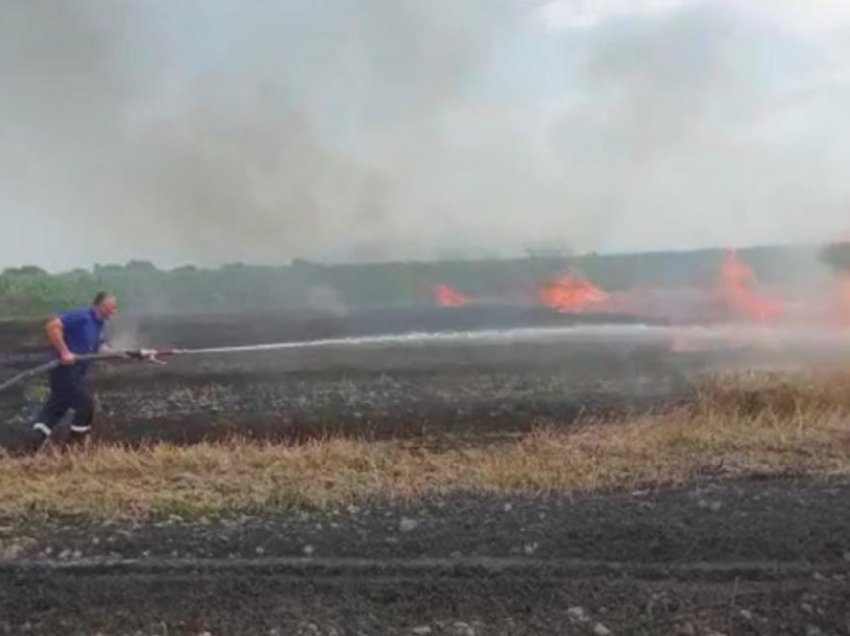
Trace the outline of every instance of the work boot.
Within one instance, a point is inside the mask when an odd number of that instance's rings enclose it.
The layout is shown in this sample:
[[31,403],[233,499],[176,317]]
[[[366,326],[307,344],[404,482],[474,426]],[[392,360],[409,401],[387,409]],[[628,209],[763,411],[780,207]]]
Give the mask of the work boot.
[[90,426],[82,427],[71,425],[70,431],[66,446],[69,450],[74,449],[81,450],[87,448],[90,435]]
[[35,423],[31,429],[30,438],[26,444],[26,451],[30,454],[34,455],[42,451],[49,443],[51,435],[50,429],[44,423]]

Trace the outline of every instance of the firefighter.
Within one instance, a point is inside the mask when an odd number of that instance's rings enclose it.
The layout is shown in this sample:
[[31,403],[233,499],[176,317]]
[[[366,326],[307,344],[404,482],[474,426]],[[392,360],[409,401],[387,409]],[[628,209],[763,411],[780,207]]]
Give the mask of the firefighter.
[[53,428],[65,415],[70,408],[74,413],[70,428],[69,444],[80,444],[88,440],[95,409],[94,400],[88,380],[89,362],[75,359],[77,355],[111,352],[104,339],[104,324],[117,312],[117,301],[115,296],[107,292],[99,292],[94,298],[90,306],[77,309],[50,318],[46,324],[47,337],[61,364],[51,371],[49,377],[50,392],[33,427],[32,452],[38,452],[50,438]]

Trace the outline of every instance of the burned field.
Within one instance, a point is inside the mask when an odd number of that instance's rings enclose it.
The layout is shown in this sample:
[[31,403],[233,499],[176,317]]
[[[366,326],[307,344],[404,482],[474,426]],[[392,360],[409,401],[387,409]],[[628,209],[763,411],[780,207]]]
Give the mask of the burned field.
[[[132,340],[167,347],[209,347],[304,340],[306,346],[289,349],[172,358],[164,368],[123,362],[99,364],[96,383],[100,412],[96,434],[103,440],[192,442],[240,435],[281,440],[300,440],[334,434],[379,438],[430,435],[477,436],[528,431],[536,425],[617,411],[646,408],[683,397],[688,390],[684,372],[701,362],[693,356],[671,357],[668,335],[649,332],[634,320],[619,316],[563,316],[540,309],[493,308],[475,311],[426,308],[383,312],[380,319],[368,312],[346,319],[330,316],[238,317],[207,320],[138,321],[132,328]],[[0,409],[9,426],[4,432],[5,447],[14,449],[16,433],[33,417],[44,390],[36,383],[5,394]],[[6,371],[40,360],[38,325],[8,325]],[[479,338],[453,335],[481,325],[485,335]],[[594,330],[603,321],[614,334]],[[540,328],[563,329],[565,333],[536,332]],[[391,334],[386,342],[375,334]]]
[[[0,460],[0,630],[8,633],[209,634],[784,634],[850,634],[848,478],[850,379],[843,372],[800,369],[800,358],[783,351],[678,349],[669,332],[619,317],[600,327],[593,317],[553,317],[542,335],[512,312],[491,318],[487,338],[454,337],[450,320],[433,329],[443,337],[340,342],[275,351],[173,358],[165,368],[120,361],[98,368],[99,445],[81,454],[15,458],[13,445],[40,396],[37,384],[2,397],[8,457]],[[306,328],[314,340],[362,335],[350,323],[312,319],[138,323],[133,334],[139,343],[191,347],[292,340]],[[35,352],[32,325],[7,325],[3,352]],[[791,358],[796,369],[776,371]],[[759,365],[774,371],[741,371]]]

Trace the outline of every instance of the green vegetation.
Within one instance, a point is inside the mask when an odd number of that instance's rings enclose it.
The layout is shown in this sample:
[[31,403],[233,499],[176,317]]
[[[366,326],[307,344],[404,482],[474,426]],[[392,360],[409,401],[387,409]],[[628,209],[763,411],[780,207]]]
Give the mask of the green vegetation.
[[[232,264],[216,269],[201,269],[190,266],[164,271],[147,262],[134,261],[124,265],[97,265],[91,271],[79,269],[54,275],[33,266],[7,269],[0,274],[0,318],[37,318],[54,311],[87,302],[98,289],[107,288],[119,293],[123,308],[185,313],[242,310],[267,310],[308,303],[335,302],[357,307],[428,300],[430,284],[445,283],[476,297],[508,296],[531,292],[537,284],[568,267],[606,289],[615,290],[639,286],[680,286],[709,283],[716,275],[722,256],[720,249],[685,252],[662,252],[618,255],[536,256],[512,260],[452,261],[338,265],[324,265],[298,260],[287,266],[273,267]],[[765,247],[742,250],[741,254],[764,282],[795,282],[787,277],[797,271],[801,277],[826,268],[816,248]],[[810,267],[793,267],[794,263],[808,263]]]

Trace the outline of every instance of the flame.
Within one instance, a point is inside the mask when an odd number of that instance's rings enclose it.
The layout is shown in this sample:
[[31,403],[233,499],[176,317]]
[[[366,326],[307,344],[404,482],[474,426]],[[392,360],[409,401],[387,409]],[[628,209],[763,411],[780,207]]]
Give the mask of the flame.
[[833,284],[832,313],[832,322],[842,326],[850,326],[850,274],[843,273],[836,278]]
[[573,276],[567,272],[559,276],[552,282],[541,286],[537,292],[541,303],[547,306],[562,312],[582,311],[590,305],[598,303],[608,298],[608,294],[585,279]]
[[845,327],[850,326],[850,241],[844,240],[831,243],[821,249],[820,257],[823,263],[830,269],[832,274],[831,293],[830,301],[827,307],[827,320],[829,324]]
[[738,318],[742,317],[758,323],[763,324],[782,314],[784,309],[782,302],[776,298],[759,294],[752,289],[758,282],[753,271],[739,256],[736,250],[730,249],[726,253],[720,272],[719,293],[725,308]]
[[444,284],[437,284],[430,287],[434,302],[437,306],[444,307],[460,307],[468,304],[470,300],[467,295]]

